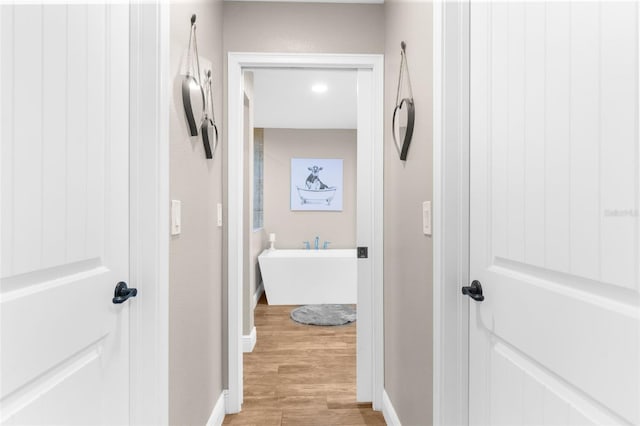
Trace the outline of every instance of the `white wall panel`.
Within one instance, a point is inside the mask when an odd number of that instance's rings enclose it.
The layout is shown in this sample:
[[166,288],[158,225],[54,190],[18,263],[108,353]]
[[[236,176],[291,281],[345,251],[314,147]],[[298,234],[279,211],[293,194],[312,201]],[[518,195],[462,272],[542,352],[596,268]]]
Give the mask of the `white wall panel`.
[[67,225],[66,221],[67,207],[67,178],[66,174],[67,156],[67,65],[67,8],[46,6],[43,11],[43,31],[48,36],[43,38],[43,68],[48,71],[42,75],[43,83],[43,160],[42,164],[43,176],[43,262],[42,267],[53,267],[65,262],[66,254]]
[[13,141],[14,123],[13,108],[15,88],[13,83],[14,75],[14,64],[13,9],[0,7],[0,50],[1,54],[0,59],[0,72],[2,77],[0,81],[0,109],[2,126],[0,126],[1,144],[0,159],[2,163],[0,168],[2,201],[0,205],[1,212],[2,252],[0,270],[2,277],[13,272],[13,236],[14,232],[13,225],[13,173],[14,169],[13,162]]
[[[507,192],[509,175],[507,165],[508,127],[507,88],[504,82],[507,78],[508,72],[508,64],[505,55],[496,55],[491,58],[488,71],[491,79],[487,94],[488,106],[491,112],[488,117],[492,120],[487,137],[491,142],[490,147],[491,180],[489,187],[492,204],[492,249],[488,251],[495,256],[508,258],[507,207]],[[488,51],[507,51],[507,8],[495,8],[490,11],[488,21],[491,26]]]
[[87,220],[87,206],[85,201],[88,194],[87,181],[87,141],[89,136],[88,119],[88,88],[90,76],[88,75],[87,12],[87,5],[69,5],[68,10],[68,20],[76,24],[68,26],[68,41],[67,112],[67,238],[66,252],[68,261],[79,261],[85,259]]
[[531,2],[524,5],[524,49],[525,77],[524,112],[525,118],[523,131],[525,140],[524,179],[525,184],[524,197],[525,263],[542,267],[545,263],[545,130],[545,36],[544,32],[545,14],[545,4],[537,2]]
[[601,40],[599,48],[601,52],[600,105],[601,140],[599,154],[601,163],[600,174],[600,244],[601,274],[600,278],[603,282],[637,290],[638,240],[637,226],[638,220],[637,200],[639,191],[637,175],[639,166],[638,161],[638,37],[630,38],[628,34],[638,34],[638,2],[620,2],[601,7]]
[[[111,100],[110,82],[107,77],[109,46],[107,25],[111,11],[104,5],[31,5],[13,8],[3,5],[2,16],[2,206],[2,276],[7,277],[101,257],[105,250],[105,204],[106,190],[104,183],[107,178],[104,157],[107,153],[108,124],[112,117],[106,106]],[[15,48],[14,43],[20,43],[20,48]]]
[[[599,199],[600,195],[599,178],[600,162],[599,153],[600,139],[600,100],[599,96],[600,78],[600,53],[598,40],[599,16],[599,4],[586,2],[582,4],[570,4],[570,15],[558,23],[566,27],[571,38],[569,45],[563,47],[570,64],[570,84],[566,99],[570,100],[570,120],[564,124],[569,129],[570,153],[570,161],[563,166],[570,171],[570,226],[571,274],[595,280],[600,277],[600,234],[599,230],[600,212]],[[552,183],[555,176],[550,176]]]
[[105,199],[106,194],[102,183],[105,179],[105,165],[103,160],[106,149],[107,128],[106,123],[107,113],[105,100],[109,99],[107,91],[106,59],[107,55],[107,35],[105,5],[97,5],[88,9],[87,14],[88,25],[87,30],[88,49],[87,56],[87,73],[89,77],[87,97],[87,143],[86,158],[87,168],[86,172],[87,200],[86,218],[87,224],[85,250],[84,257],[89,258],[99,257],[104,250],[104,228],[96,225],[104,223]]
[[524,27],[525,22],[524,9],[524,4],[520,2],[514,2],[507,5],[507,51],[495,52],[501,55],[505,54],[507,63],[507,74],[506,79],[502,84],[506,83],[507,101],[507,138],[506,151],[508,173],[507,178],[507,236],[508,258],[516,261],[525,262],[525,190],[526,186],[525,175],[525,117],[524,102],[526,93],[525,88],[525,65],[524,42],[525,38]]
[[571,268],[571,251],[570,216],[572,199],[570,195],[571,187],[571,170],[569,166],[571,157],[570,128],[567,124],[570,120],[570,57],[566,53],[570,43],[570,31],[567,23],[570,18],[570,6],[566,4],[558,4],[551,7],[545,3],[544,39],[545,43],[545,85],[544,89],[545,101],[545,115],[544,119],[545,133],[545,266],[550,269],[562,272],[569,272]]
[[14,69],[21,71],[14,74],[13,118],[13,163],[20,166],[13,169],[12,187],[20,189],[13,192],[14,215],[13,220],[14,243],[11,248],[13,255],[13,273],[18,274],[28,272],[39,267],[41,260],[42,230],[42,123],[41,119],[42,113],[42,11],[40,6],[30,6],[22,8],[16,8],[14,14],[14,41],[21,43],[22,48],[13,50]]
[[637,134],[638,98],[638,40],[627,36],[637,30],[637,4],[631,2],[602,5],[595,2],[538,3],[512,2],[490,8],[491,34],[488,65],[491,73],[488,98],[492,123],[489,129],[488,161],[491,165],[492,238],[490,251],[494,256],[523,264],[569,274],[579,280],[600,281],[620,287],[635,289],[638,284],[638,143]]

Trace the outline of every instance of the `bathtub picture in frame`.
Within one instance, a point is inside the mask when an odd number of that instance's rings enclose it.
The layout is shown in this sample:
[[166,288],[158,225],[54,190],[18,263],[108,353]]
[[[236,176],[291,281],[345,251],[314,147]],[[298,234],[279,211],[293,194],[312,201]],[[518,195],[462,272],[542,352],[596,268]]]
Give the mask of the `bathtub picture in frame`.
[[343,159],[336,159],[291,158],[291,182],[290,207],[292,211],[343,211]]

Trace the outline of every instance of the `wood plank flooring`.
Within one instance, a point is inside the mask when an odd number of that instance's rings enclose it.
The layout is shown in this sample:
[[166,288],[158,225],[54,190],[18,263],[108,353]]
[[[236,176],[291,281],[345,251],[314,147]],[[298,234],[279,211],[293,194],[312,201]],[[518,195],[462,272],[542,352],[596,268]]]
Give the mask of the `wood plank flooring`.
[[244,353],[244,401],[242,413],[225,416],[224,425],[257,425],[261,426],[282,425],[326,426],[385,425],[383,414],[372,410],[371,404],[360,404],[356,402],[356,323],[345,326],[330,327],[307,326],[292,321],[288,315],[294,306],[268,306],[263,295],[255,311],[255,322],[257,330],[257,343],[253,353]]

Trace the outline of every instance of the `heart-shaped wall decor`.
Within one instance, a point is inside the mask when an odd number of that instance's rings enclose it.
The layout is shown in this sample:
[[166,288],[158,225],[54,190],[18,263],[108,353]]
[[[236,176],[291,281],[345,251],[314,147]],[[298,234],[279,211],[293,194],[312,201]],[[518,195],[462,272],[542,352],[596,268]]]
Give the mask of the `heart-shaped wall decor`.
[[415,109],[413,100],[409,98],[403,98],[401,102],[394,109],[392,126],[393,138],[401,160],[406,161],[407,156],[413,133],[415,117]]

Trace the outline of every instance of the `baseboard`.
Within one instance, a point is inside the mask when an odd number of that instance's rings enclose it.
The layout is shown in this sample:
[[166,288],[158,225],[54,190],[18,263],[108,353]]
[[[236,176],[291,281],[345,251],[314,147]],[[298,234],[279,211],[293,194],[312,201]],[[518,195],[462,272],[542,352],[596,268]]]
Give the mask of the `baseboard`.
[[249,335],[243,335],[242,338],[242,342],[243,352],[247,353],[248,352],[252,352],[255,346],[257,340],[257,336],[256,327],[254,326]]
[[225,412],[226,410],[225,406],[226,396],[224,390],[220,395],[214,407],[209,419],[206,424],[206,426],[221,426],[224,420],[225,416]]
[[252,306],[252,309],[255,309],[261,297],[264,292],[264,285],[262,281],[261,281],[254,294]]
[[385,421],[388,426],[402,426],[398,416],[386,391],[387,390],[383,390],[382,401],[382,411]]

